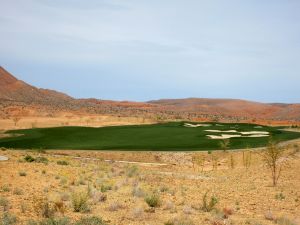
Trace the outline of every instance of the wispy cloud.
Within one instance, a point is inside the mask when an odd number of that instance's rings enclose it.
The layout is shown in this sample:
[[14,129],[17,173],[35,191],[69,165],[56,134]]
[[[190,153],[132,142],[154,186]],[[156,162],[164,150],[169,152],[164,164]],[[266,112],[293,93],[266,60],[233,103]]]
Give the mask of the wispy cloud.
[[[76,0],[1,0],[0,27],[0,62],[13,72],[29,77],[38,84],[50,84],[50,78],[55,72],[64,79],[70,76],[76,76],[76,83],[68,82],[62,86],[62,91],[66,91],[80,97],[84,93],[88,96],[124,99],[146,99],[165,97],[220,97],[243,98],[266,101],[300,101],[299,82],[300,65],[298,61],[300,57],[300,24],[300,1],[282,1],[278,0],[258,1],[226,1],[220,0],[212,1],[192,0],[188,2],[177,0],[150,0],[92,0],[88,1]],[[85,92],[78,91],[77,84],[86,77],[96,81],[91,83]],[[117,85],[119,94],[111,90],[119,80],[122,85]],[[96,84],[105,83],[100,89]],[[55,89],[55,79],[53,84]]]

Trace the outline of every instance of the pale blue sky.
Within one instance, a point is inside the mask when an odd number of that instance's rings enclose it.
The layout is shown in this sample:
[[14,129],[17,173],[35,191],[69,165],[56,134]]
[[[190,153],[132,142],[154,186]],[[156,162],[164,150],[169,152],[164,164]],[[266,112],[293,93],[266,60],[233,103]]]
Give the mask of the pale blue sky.
[[131,100],[143,101],[164,98],[207,97],[212,98],[235,98],[266,102],[300,102],[300,0],[172,0],[45,0],[0,0],[1,9],[0,20],[0,64],[19,78],[36,86],[65,92],[75,97],[93,97],[102,99]]

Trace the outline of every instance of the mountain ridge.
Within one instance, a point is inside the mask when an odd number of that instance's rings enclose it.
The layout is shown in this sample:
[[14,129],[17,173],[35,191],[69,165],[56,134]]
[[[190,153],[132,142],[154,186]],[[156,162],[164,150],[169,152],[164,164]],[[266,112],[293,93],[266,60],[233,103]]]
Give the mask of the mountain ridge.
[[250,121],[263,120],[286,121],[300,121],[300,103],[264,103],[240,99],[220,98],[195,98],[195,97],[180,99],[161,99],[144,102],[124,101],[102,100],[93,98],[83,99],[77,99],[58,91],[41,88],[37,88],[23,81],[19,80],[2,67],[0,67],[0,102],[1,108],[0,112],[10,107],[34,107],[39,109],[39,111],[55,113],[62,111],[75,113],[106,114],[111,114],[121,116],[128,116],[128,115],[140,117],[166,119],[210,120],[233,121]]

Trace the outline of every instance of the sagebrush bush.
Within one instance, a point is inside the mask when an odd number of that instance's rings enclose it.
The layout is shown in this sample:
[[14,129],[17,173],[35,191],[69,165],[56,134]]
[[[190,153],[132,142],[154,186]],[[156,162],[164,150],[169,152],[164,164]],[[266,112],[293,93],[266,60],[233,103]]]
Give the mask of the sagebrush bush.
[[18,195],[23,195],[24,193],[24,191],[20,188],[15,188],[13,192],[13,194]]
[[48,218],[50,219],[46,219],[39,221],[34,221],[32,220],[27,223],[27,225],[71,225],[70,220],[67,218]]
[[127,172],[126,173],[128,177],[132,177],[138,175],[138,167],[136,166],[131,166],[127,168]]
[[26,155],[24,158],[25,161],[28,162],[33,162],[36,160],[30,155]]
[[0,207],[2,207],[4,212],[5,212],[9,210],[9,203],[8,199],[4,197],[0,197]]
[[74,192],[72,195],[72,204],[74,212],[88,212],[90,211],[90,207],[88,203],[88,194],[85,192]]
[[54,204],[48,201],[48,199],[44,197],[34,197],[34,205],[33,203],[34,209],[37,215],[42,217],[45,218],[53,218],[55,211]]
[[148,205],[149,206],[154,208],[155,207],[161,206],[160,205],[160,196],[157,194],[150,194],[152,195],[148,195],[145,199],[145,201]]
[[20,171],[19,173],[19,177],[20,176],[24,177],[27,176],[27,173],[23,171]]
[[106,192],[110,190],[112,190],[112,185],[106,184],[102,184],[100,188],[102,193]]
[[164,225],[195,225],[193,221],[188,218],[184,217],[182,218],[175,218],[171,219],[164,223]]
[[11,190],[9,185],[4,185],[1,187],[1,191],[4,192],[10,192],[10,190]]
[[298,225],[289,219],[284,217],[280,217],[276,219],[276,224],[283,225]]
[[41,163],[48,164],[49,160],[45,157],[37,157],[33,160],[37,163]]
[[0,225],[13,225],[17,223],[17,217],[11,214],[6,212],[6,213],[3,214],[0,221]]
[[103,219],[95,216],[91,216],[93,217],[84,217],[79,220],[80,221],[75,222],[75,224],[73,225],[108,225],[102,220]]
[[66,165],[64,166],[69,165],[69,162],[62,160],[61,161],[57,161],[57,165]]

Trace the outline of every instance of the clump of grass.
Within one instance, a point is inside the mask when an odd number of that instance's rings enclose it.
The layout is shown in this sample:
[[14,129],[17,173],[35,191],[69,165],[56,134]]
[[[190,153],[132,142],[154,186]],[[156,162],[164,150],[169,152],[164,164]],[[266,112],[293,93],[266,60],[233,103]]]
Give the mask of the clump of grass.
[[69,218],[63,217],[65,218],[56,218],[58,219],[52,218],[46,219],[39,221],[29,221],[27,225],[71,225]]
[[112,190],[112,185],[106,184],[102,184],[100,188],[101,192],[104,193],[110,190]]
[[41,163],[48,164],[49,160],[45,157],[37,157],[33,160],[37,163]]
[[13,225],[17,223],[17,217],[11,214],[6,212],[6,213],[3,214],[0,221],[0,225]]
[[281,217],[276,219],[276,224],[283,225],[298,225],[289,219],[284,217]]
[[75,222],[75,224],[73,225],[107,225],[102,219],[102,218],[97,217],[93,216],[91,217],[84,217],[79,220],[80,221]]
[[108,210],[112,212],[117,211],[122,208],[124,207],[119,203],[118,202],[114,202],[109,205]]
[[140,187],[137,186],[133,187],[132,191],[132,195],[135,197],[143,198],[145,195],[144,191],[140,188]]
[[9,203],[8,199],[4,197],[0,197],[0,205],[3,209],[4,212],[7,212],[9,209]]
[[34,210],[38,216],[40,216],[44,218],[53,218],[54,214],[55,214],[55,210],[54,205],[50,202],[49,202],[47,198],[43,197],[35,197],[33,207],[34,205]]
[[69,162],[68,162],[64,160],[59,160],[61,161],[57,161],[57,165],[61,165],[65,166],[69,165]]
[[35,159],[30,155],[26,155],[24,158],[24,159],[26,162],[30,162],[30,163],[35,161]]
[[149,207],[156,208],[154,207],[159,207],[161,203],[160,196],[157,194],[152,194],[148,195],[145,199],[146,204],[147,203]]
[[139,207],[138,208],[134,208],[132,214],[133,217],[136,218],[142,218],[144,213],[144,212],[143,208]]
[[213,210],[217,204],[218,203],[218,199],[214,196],[211,196],[209,202],[208,199],[208,195],[209,191],[207,191],[204,195],[202,201],[202,210],[205,212],[209,212]]
[[19,177],[20,176],[24,177],[27,176],[27,173],[23,171],[20,171],[19,173]]
[[23,203],[22,202],[20,206],[21,210],[21,214],[22,212],[23,214],[27,212],[28,206],[27,204]]
[[9,185],[5,184],[7,185],[3,185],[1,188],[1,191],[4,192],[10,192],[11,189],[10,189]]
[[20,188],[15,188],[13,192],[14,195],[23,195],[24,193],[24,191]]
[[164,225],[195,225],[193,221],[188,218],[184,217],[180,218],[175,218],[171,219],[164,223]]
[[278,200],[284,200],[285,198],[285,197],[282,192],[280,193],[275,195],[275,199]]
[[88,212],[90,211],[90,207],[88,203],[88,194],[84,192],[74,192],[72,195],[72,204],[74,212]]
[[67,193],[62,193],[60,198],[61,198],[62,201],[69,201],[70,199],[70,195]]
[[130,166],[132,167],[128,167],[127,170],[126,175],[129,177],[133,177],[137,175],[138,175],[138,167],[136,166]]

